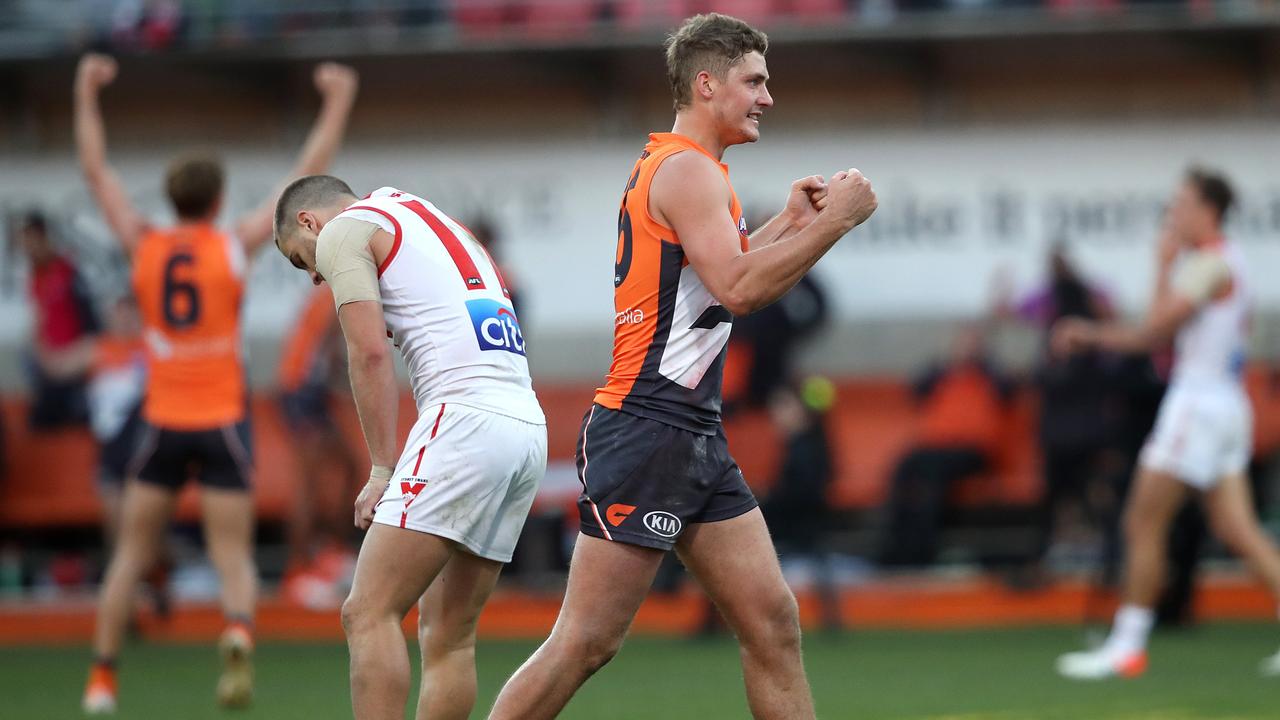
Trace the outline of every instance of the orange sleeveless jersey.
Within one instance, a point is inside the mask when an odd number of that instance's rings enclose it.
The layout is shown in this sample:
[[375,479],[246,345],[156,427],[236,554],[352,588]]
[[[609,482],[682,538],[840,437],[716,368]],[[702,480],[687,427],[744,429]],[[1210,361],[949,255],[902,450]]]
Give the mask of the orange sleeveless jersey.
[[246,387],[240,352],[240,313],[243,288],[244,256],[238,242],[209,225],[194,224],[147,232],[140,242],[134,257],[133,283],[143,323],[149,369],[142,416],[152,425],[180,430],[206,430],[237,422],[245,418]]
[[[653,177],[663,161],[682,151],[700,152],[718,163],[728,183],[728,168],[687,137],[671,133],[653,133],[631,174],[621,203],[615,271],[615,334],[612,364],[604,387],[597,390],[595,403],[703,434],[713,434],[719,429],[724,356],[733,321],[733,316],[711,296],[689,264],[676,232],[656,221],[649,213],[649,190]],[[750,248],[741,206],[730,184],[732,199],[729,210],[740,234],[743,252]]]

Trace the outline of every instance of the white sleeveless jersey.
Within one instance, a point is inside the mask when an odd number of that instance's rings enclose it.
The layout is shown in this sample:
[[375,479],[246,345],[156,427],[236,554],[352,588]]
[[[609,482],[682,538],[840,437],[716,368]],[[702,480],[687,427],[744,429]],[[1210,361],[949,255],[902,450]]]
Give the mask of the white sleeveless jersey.
[[1188,389],[1238,388],[1242,386],[1250,319],[1250,302],[1249,291],[1244,274],[1245,260],[1233,244],[1224,244],[1219,251],[1206,252],[1221,252],[1231,272],[1232,284],[1229,294],[1205,303],[1177,334],[1171,385]]
[[406,364],[419,413],[428,407],[446,403],[465,405],[540,424],[546,421],[531,385],[524,340],[504,281],[486,250],[464,228],[425,199],[384,186],[338,215],[376,224],[394,237],[393,247],[378,270],[382,306],[389,336],[400,350]]

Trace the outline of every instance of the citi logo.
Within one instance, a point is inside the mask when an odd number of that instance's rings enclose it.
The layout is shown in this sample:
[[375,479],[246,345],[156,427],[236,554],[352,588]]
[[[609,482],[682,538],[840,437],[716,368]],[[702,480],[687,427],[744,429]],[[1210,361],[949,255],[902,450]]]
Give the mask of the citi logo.
[[645,515],[643,519],[645,526],[658,535],[663,537],[670,538],[674,537],[680,533],[682,526],[681,520],[670,513],[663,511],[653,511]]
[[510,307],[491,299],[468,300],[466,305],[471,318],[478,343],[481,350],[501,350],[524,356],[526,353],[525,344],[519,323],[514,312]]
[[616,325],[633,324],[639,324],[643,323],[645,315],[643,309],[637,308],[630,308],[616,314]]

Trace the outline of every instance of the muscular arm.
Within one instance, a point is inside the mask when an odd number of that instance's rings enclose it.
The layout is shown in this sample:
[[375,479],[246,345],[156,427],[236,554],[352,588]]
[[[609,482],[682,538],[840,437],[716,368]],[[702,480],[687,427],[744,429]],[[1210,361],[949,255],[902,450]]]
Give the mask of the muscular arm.
[[797,229],[784,212],[776,215],[749,236],[749,246],[751,250],[757,250],[785,239],[796,233]]
[[743,253],[737,228],[729,211],[731,196],[728,184],[720,170],[708,159],[694,153],[680,153],[665,161],[656,174],[650,188],[650,209],[655,218],[674,229],[694,270],[715,299],[734,315],[744,315],[773,303],[788,290],[855,224],[826,211],[822,212],[805,228],[786,238]]
[[789,238],[809,225],[826,205],[826,184],[822,176],[811,176],[795,181],[792,185],[784,210],[776,215],[750,235],[749,249],[755,250]]
[[357,301],[342,305],[338,312],[348,351],[349,375],[361,425],[373,464],[393,468],[396,463],[396,427],[399,396],[391,354],[386,338],[384,321],[380,303],[371,301]]
[[116,68],[114,61],[104,56],[90,54],[82,59],[78,68],[73,93],[74,117],[74,135],[80,167],[89,189],[110,228],[127,253],[132,253],[146,226],[145,220],[133,205],[119,177],[107,161],[106,132],[99,104],[99,90],[114,79]]
[[261,205],[237,222],[235,228],[236,235],[244,245],[247,254],[251,256],[272,236],[273,213],[277,201],[285,186],[296,178],[325,172],[331,163],[344,136],[350,112],[356,96],[358,80],[354,70],[330,62],[318,67],[315,74],[315,83],[322,96],[321,109],[292,170],[284,180]]

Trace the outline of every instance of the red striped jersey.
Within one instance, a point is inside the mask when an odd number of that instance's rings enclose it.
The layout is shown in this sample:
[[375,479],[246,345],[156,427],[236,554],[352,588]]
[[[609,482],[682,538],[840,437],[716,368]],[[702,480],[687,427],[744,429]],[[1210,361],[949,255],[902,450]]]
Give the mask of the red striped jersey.
[[389,335],[403,355],[419,411],[443,403],[466,405],[537,423],[545,422],[543,414],[532,389],[523,335],[504,282],[492,259],[471,233],[427,200],[386,186],[348,208],[338,216],[374,223],[394,237],[393,247],[378,269],[382,308]]

